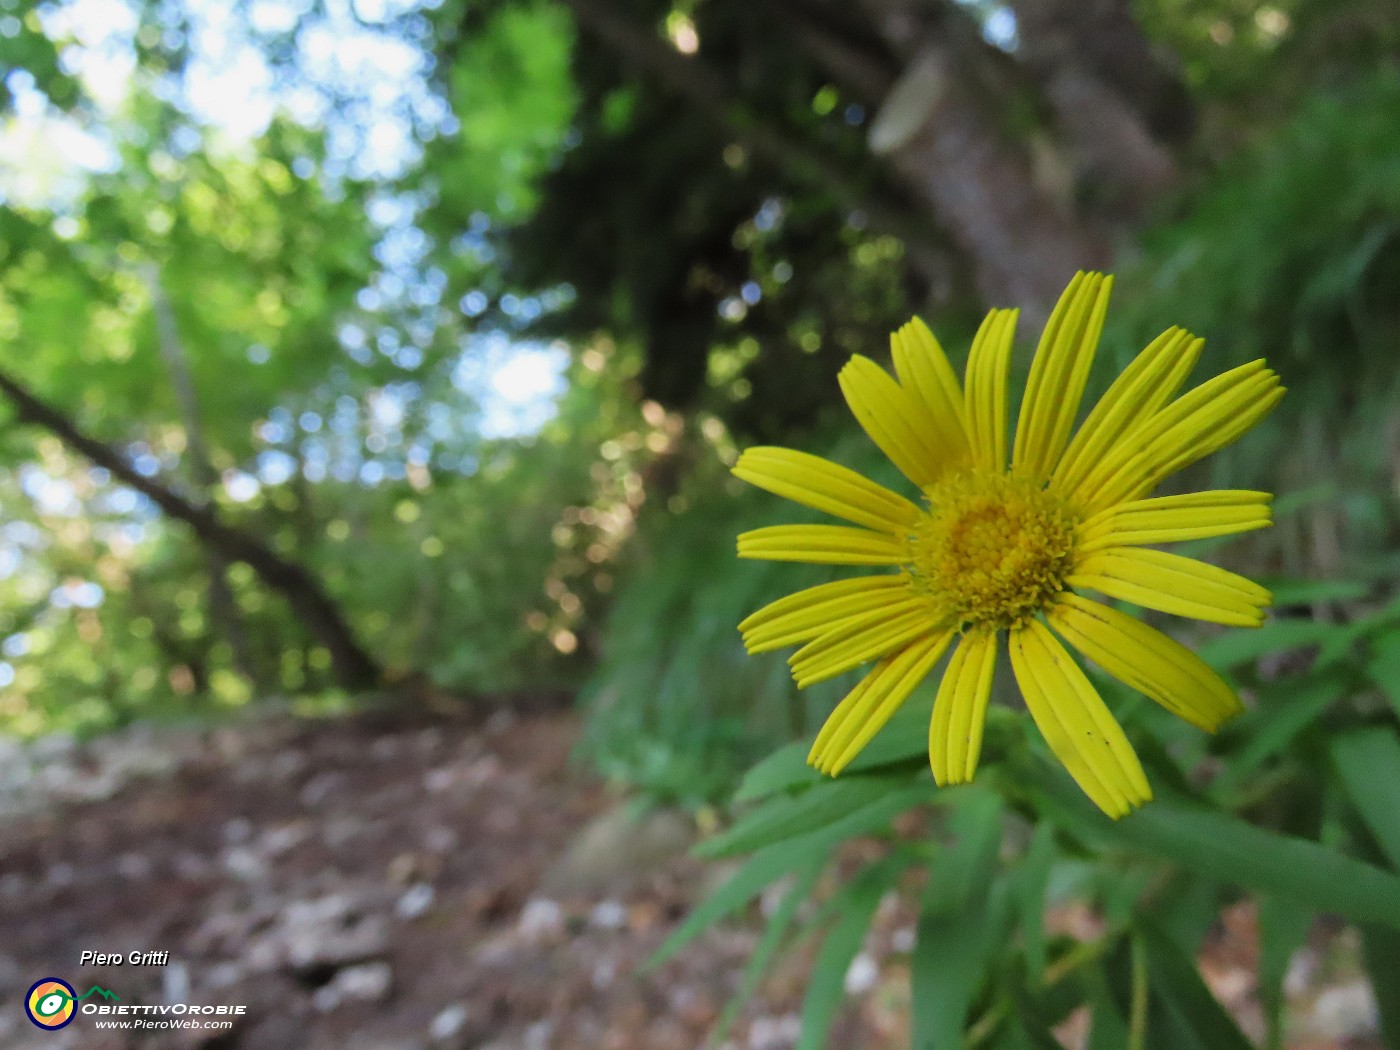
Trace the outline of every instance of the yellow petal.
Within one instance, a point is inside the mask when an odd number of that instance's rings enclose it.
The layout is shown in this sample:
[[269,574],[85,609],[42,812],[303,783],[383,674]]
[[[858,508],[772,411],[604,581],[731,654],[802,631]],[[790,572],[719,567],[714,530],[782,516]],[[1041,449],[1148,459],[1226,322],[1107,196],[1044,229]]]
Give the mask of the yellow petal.
[[917,640],[881,662],[837,708],[824,726],[807,760],[828,775],[837,776],[888,721],[942,655],[953,635],[952,631],[939,631]]
[[1084,521],[1078,531],[1078,549],[1081,554],[1110,547],[1168,543],[1222,536],[1271,526],[1270,493],[1247,490],[1208,490],[1199,492],[1139,500],[1112,506]]
[[826,751],[836,736],[851,724],[847,739],[857,731],[860,723],[868,709],[865,700],[870,691],[883,677],[889,665],[888,659],[879,664],[867,674],[840,702],[823,724],[809,752],[807,759],[808,764],[821,769]]
[[1244,710],[1231,687],[1195,654],[1163,633],[1118,610],[1066,591],[1046,615],[1050,624],[1073,646],[1112,676],[1152,698],[1178,717],[1208,732],[1213,732],[1225,721]]
[[892,600],[878,609],[852,617],[832,626],[796,652],[789,660],[793,676],[800,688],[834,677],[871,660],[881,657],[931,630],[936,624],[929,600],[921,595]]
[[936,435],[929,432],[925,407],[874,362],[855,354],[838,375],[839,384],[855,417],[872,440],[897,467],[915,484],[922,487],[936,478],[950,462],[950,451],[939,446]]
[[983,321],[973,341],[966,369],[966,413],[973,458],[981,469],[998,472],[1006,470],[1008,434],[1007,390],[1010,358],[1019,310],[992,310]]
[[1047,478],[1067,445],[1092,363],[1107,307],[1113,278],[1098,273],[1078,273],[1073,279],[1049,318],[1032,364],[1018,422],[1013,453],[1013,472],[1032,478]]
[[1010,652],[1013,669],[1031,715],[1051,748],[1086,794],[1108,815],[1116,820],[1153,797],[1141,765],[1127,738],[1086,676],[1046,627],[1034,620],[1010,633]]
[[912,394],[923,411],[924,427],[947,465],[965,461],[970,457],[962,390],[942,348],[928,326],[917,316],[891,335],[892,358],[898,378],[904,389]]
[[919,508],[909,500],[851,470],[814,455],[778,447],[757,447],[746,450],[732,469],[734,475],[758,487],[795,502],[876,530],[902,534],[921,514]]
[[965,634],[953,653],[940,684],[930,724],[929,755],[935,782],[940,786],[963,783],[971,780],[975,772],[980,752],[997,651],[996,631],[975,631]]
[[860,577],[823,584],[799,591],[771,603],[747,617],[738,625],[749,653],[757,653],[808,640],[839,622],[852,616],[882,607],[904,595],[908,589],[909,580],[906,575],[893,575]]
[[1078,490],[1081,504],[1087,511],[1096,511],[1119,502],[1143,497],[1166,477],[1231,442],[1260,421],[1284,395],[1277,376],[1258,360],[1222,374],[1192,390],[1127,432],[1093,469]]
[[886,534],[842,526],[808,525],[782,525],[765,527],[743,533],[738,538],[738,555],[743,558],[827,564],[890,565],[900,564],[908,560],[907,541]]
[[1168,613],[1236,626],[1255,627],[1263,621],[1263,609],[1273,600],[1269,591],[1244,577],[1195,559],[1148,548],[1120,547],[1092,553],[1080,560],[1067,580],[1071,586],[1092,589],[1109,596]]
[[1173,327],[1162,334],[1138,355],[1106,391],[1079,429],[1056,469],[1054,478],[1061,491],[1072,493],[1122,436],[1143,419],[1149,418],[1175,395],[1198,359],[1204,341],[1179,328]]

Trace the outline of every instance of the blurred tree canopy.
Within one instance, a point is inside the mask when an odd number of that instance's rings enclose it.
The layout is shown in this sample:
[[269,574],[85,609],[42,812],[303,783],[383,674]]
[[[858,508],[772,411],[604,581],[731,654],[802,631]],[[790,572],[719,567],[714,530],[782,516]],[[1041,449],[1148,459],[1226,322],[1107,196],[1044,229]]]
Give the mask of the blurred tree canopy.
[[[1311,475],[1340,456],[1345,500],[1313,514],[1269,559],[1291,572],[1340,569],[1343,550],[1378,553],[1394,541],[1394,443],[1376,442],[1376,418],[1393,399],[1394,279],[1400,269],[1394,149],[1400,32],[1384,0],[1171,0],[711,3],[500,0],[262,3],[212,14],[174,0],[0,2],[0,720],[17,731],[104,726],[140,713],[282,693],[334,697],[389,681],[469,693],[527,684],[577,685],[602,648],[603,615],[623,587],[608,646],[630,652],[628,609],[657,616],[629,587],[676,588],[666,635],[631,667],[677,668],[673,643],[732,619],[731,603],[701,611],[685,596],[688,579],[713,567],[682,559],[668,576],[663,551],[732,532],[733,501],[719,473],[737,443],[807,434],[845,448],[830,418],[835,372],[851,352],[880,353],[882,333],[922,309],[958,348],[985,304],[1020,305],[1032,328],[1073,269],[1120,263],[1137,303],[1114,336],[1123,355],[1163,324],[1185,319],[1231,355],[1267,353],[1302,395],[1278,428],[1310,427]],[[1281,468],[1263,455],[1246,469],[1263,478]],[[715,711],[718,740],[737,725]]]

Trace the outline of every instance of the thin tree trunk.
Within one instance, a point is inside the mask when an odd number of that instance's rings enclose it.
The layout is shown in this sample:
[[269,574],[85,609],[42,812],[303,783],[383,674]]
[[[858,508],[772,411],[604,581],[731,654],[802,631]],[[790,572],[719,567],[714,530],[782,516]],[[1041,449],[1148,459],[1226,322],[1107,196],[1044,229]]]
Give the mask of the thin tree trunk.
[[[186,458],[195,482],[199,504],[207,509],[213,505],[213,495],[218,479],[204,441],[198,397],[172,307],[162,285],[158,268],[152,264],[146,273],[156,323],[158,348],[170,376],[186,434]],[[257,690],[264,684],[252,655],[244,623],[228,580],[229,561],[217,548],[206,547],[209,579],[208,604],[211,623],[229,641],[234,667]]]
[[334,678],[344,688],[354,690],[372,688],[381,681],[381,670],[360,644],[335,603],[308,569],[277,554],[259,537],[220,521],[211,509],[197,505],[159,481],[139,474],[117,450],[83,433],[68,417],[30,392],[17,380],[0,370],[0,391],[14,404],[19,421],[40,426],[133,489],[146,496],[171,517],[187,523],[206,547],[216,550],[230,562],[245,561],[269,587],[283,595],[307,631],[329,651]]

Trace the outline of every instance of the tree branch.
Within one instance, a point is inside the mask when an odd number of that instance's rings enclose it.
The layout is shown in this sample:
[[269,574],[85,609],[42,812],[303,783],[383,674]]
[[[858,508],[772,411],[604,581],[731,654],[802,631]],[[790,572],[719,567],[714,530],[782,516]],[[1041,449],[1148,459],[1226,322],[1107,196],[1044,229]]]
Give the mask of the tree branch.
[[14,404],[19,421],[44,428],[74,450],[156,504],[166,514],[189,525],[201,543],[231,561],[245,561],[269,587],[283,595],[309,633],[330,652],[333,673],[341,686],[356,690],[377,686],[382,676],[378,665],[363,649],[335,603],[306,568],[279,555],[260,538],[219,520],[212,508],[197,505],[158,480],[138,473],[116,449],[87,435],[61,411],[37,397],[13,377],[0,370],[0,391]]

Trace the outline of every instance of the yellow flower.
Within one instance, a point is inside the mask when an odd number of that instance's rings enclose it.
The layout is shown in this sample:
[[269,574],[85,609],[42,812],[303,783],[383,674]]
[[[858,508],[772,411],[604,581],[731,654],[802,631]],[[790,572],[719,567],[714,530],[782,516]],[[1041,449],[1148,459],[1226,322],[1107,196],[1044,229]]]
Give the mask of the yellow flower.
[[1223,679],[1180,643],[1082,591],[1170,613],[1237,626],[1258,626],[1270,592],[1235,573],[1147,545],[1237,533],[1270,525],[1269,493],[1230,489],[1148,498],[1163,479],[1240,437],[1284,395],[1276,375],[1257,360],[1222,374],[1175,399],[1204,342],[1174,327],[1149,344],[1072,433],[1109,300],[1112,277],[1081,273],[1072,280],[1049,319],[1035,356],[1010,450],[1008,443],[1007,375],[1017,311],[992,310],[974,339],[962,388],[932,332],[917,318],[891,336],[896,379],[866,357],[854,356],[838,377],[847,402],[866,433],[923,495],[922,505],[817,456],[775,447],[749,448],[732,471],[747,482],[855,525],[780,525],[746,532],[737,539],[740,557],[886,567],[896,570],[812,587],[771,603],[739,624],[751,654],[803,642],[788,662],[800,688],[879,661],[825,721],[808,761],[835,776],[857,755],[952,645],[936,698],[928,737],[931,767],[938,785],[968,782],[975,772],[1001,632],[1006,632],[1011,665],[1033,719],[1077,783],[1102,810],[1116,819],[1151,799],[1151,788],[1125,734],[1061,640],[1193,725],[1211,732],[1242,708]]

